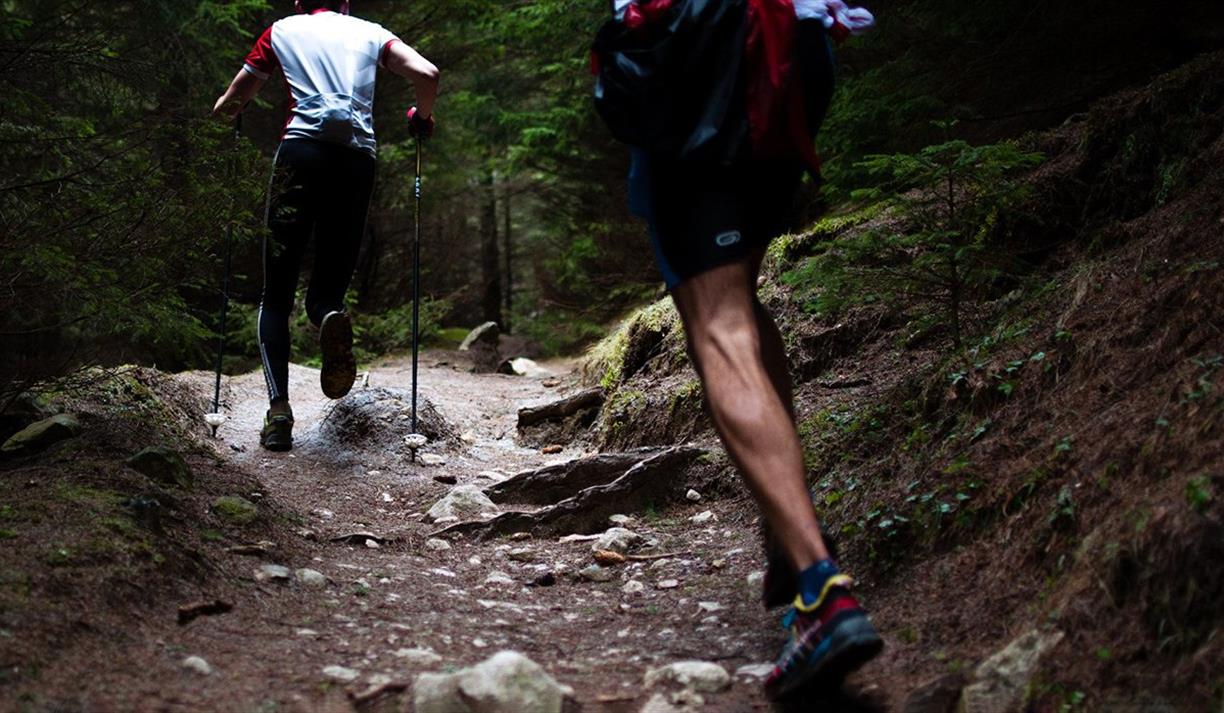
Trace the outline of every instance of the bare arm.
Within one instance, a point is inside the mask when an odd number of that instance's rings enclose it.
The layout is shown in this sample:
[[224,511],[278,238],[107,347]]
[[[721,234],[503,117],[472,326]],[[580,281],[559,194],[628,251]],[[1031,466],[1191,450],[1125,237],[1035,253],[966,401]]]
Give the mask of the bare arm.
[[241,111],[258,93],[265,81],[245,69],[240,69],[227,90],[217,101],[212,111],[214,117],[228,121],[234,120]]
[[416,105],[420,116],[426,118],[431,116],[437,93],[439,74],[438,68],[407,44],[402,42],[395,42],[387,48],[384,64],[390,71],[411,81],[416,91]]

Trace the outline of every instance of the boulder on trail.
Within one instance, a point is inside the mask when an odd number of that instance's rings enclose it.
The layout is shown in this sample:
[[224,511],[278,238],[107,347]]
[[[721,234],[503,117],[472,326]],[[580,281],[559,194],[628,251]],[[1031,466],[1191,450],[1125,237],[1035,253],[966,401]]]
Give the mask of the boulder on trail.
[[159,484],[187,489],[193,485],[193,475],[187,463],[177,451],[166,447],[150,447],[142,450],[125,461],[126,465],[143,474]]
[[499,509],[478,487],[471,485],[460,485],[453,488],[440,500],[431,507],[427,514],[428,519],[435,522],[445,518],[456,517],[461,519],[475,516],[489,512],[495,512]]
[[76,417],[70,414],[60,414],[34,423],[11,436],[0,449],[0,453],[7,455],[19,455],[39,452],[57,443],[74,437],[80,434],[82,430],[81,424]]
[[522,654],[503,650],[481,664],[449,674],[424,673],[417,675],[413,689],[413,710],[417,713],[562,713],[565,698],[573,695],[573,690],[560,684],[538,665]]
[[[357,390],[334,404],[324,416],[319,427],[320,440],[326,445],[334,446],[338,454],[352,453],[353,458],[360,458],[359,451],[366,448],[376,450],[381,455],[393,455],[407,461],[412,455],[412,450],[405,440],[413,431],[411,420],[411,391],[404,389],[379,387]],[[458,432],[427,398],[419,397],[417,433],[427,436],[429,443],[439,446],[457,442]]]
[[573,496],[587,488],[611,482],[635,465],[659,453],[659,449],[642,449],[623,453],[604,453],[518,473],[487,488],[486,493],[494,502],[536,505],[548,505]]

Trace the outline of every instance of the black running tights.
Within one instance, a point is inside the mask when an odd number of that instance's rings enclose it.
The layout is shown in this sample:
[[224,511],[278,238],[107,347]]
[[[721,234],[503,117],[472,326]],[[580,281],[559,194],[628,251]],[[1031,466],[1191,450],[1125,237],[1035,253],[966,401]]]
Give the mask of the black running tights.
[[315,257],[305,300],[308,317],[317,327],[329,312],[344,309],[344,299],[356,264],[374,182],[375,159],[364,152],[339,145],[307,139],[284,140],[275,159],[267,213],[268,231],[263,245],[264,283],[258,323],[258,339],[270,400],[288,399],[288,364],[290,356],[290,319],[303,260],[313,236]]

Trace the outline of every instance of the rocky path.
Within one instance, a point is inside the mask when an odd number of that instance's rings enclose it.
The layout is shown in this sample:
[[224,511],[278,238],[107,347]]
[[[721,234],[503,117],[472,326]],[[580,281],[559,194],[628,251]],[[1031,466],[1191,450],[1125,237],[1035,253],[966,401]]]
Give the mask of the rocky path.
[[[616,521],[642,538],[649,553],[669,555],[578,573],[594,564],[592,543],[514,534],[480,541],[461,537],[439,538],[427,512],[456,485],[489,486],[516,472],[582,456],[573,450],[550,455],[515,445],[516,410],[566,394],[567,367],[554,364],[557,379],[475,375],[435,354],[423,360],[422,392],[459,436],[425,448],[435,466],[411,462],[401,441],[407,402],[393,398],[370,399],[368,394],[405,395],[409,385],[409,365],[397,360],[380,365],[350,397],[374,414],[377,427],[362,436],[337,432],[335,419],[352,417],[354,409],[326,402],[318,392],[316,371],[294,366],[290,377],[297,422],[295,450],[285,455],[260,450],[256,435],[263,415],[262,378],[258,373],[234,379],[227,386],[232,418],[220,431],[219,453],[234,466],[252,473],[263,490],[259,493],[289,526],[294,542],[280,543],[267,555],[238,563],[249,571],[249,596],[225,616],[203,617],[161,642],[165,656],[203,658],[211,672],[205,676],[185,669],[177,680],[161,682],[154,710],[413,710],[417,674],[461,670],[506,649],[522,653],[572,693],[567,708],[588,711],[738,711],[768,708],[756,677],[780,644],[776,620],[758,604],[759,550],[744,503],[698,496],[666,509],[624,513]],[[715,664],[729,679],[684,687],[646,686],[649,669],[690,659]],[[358,532],[366,534],[338,543],[331,538]],[[365,703],[359,695],[386,690]]]

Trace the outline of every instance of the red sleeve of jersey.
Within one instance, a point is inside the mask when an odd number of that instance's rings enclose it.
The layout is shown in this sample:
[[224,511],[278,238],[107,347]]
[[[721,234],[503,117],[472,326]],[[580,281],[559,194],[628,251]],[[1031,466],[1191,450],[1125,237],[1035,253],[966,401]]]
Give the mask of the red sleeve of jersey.
[[386,67],[386,61],[387,53],[391,46],[396,43],[402,41],[397,38],[392,38],[384,43],[380,51],[378,62],[380,67]]
[[272,37],[273,27],[269,27],[259,38],[245,60],[244,68],[261,79],[267,80],[279,66],[279,62],[272,45]]

